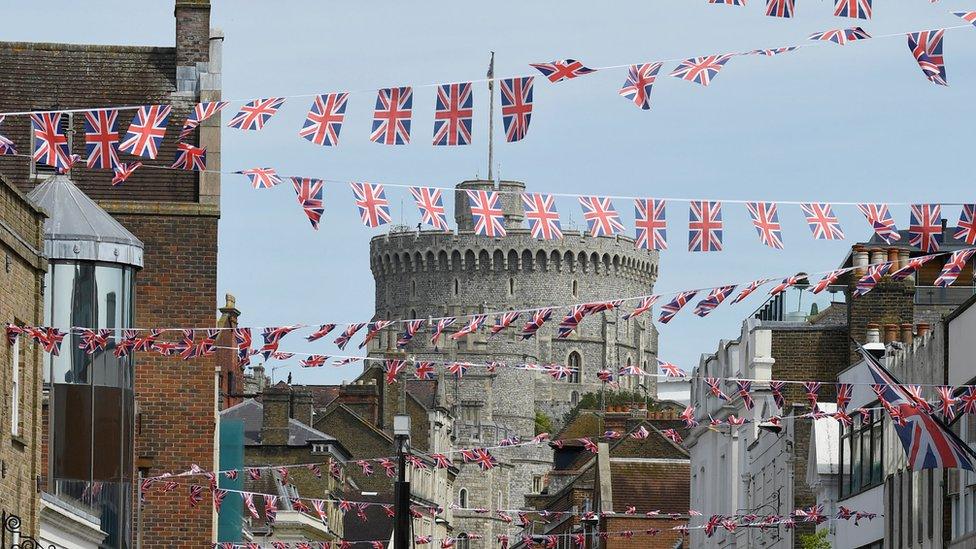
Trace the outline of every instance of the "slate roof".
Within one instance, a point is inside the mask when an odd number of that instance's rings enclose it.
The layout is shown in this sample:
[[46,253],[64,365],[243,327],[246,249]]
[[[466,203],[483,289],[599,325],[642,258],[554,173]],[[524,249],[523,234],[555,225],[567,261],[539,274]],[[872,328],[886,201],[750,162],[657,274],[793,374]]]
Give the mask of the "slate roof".
[[[244,421],[244,440],[245,446],[255,446],[261,444],[261,432],[263,424],[263,405],[253,399],[248,399],[221,412],[221,418],[239,419]],[[304,446],[311,442],[329,442],[338,443],[337,439],[331,436],[306,425],[294,419],[289,419],[289,433],[288,446]]]
[[610,469],[612,482],[614,512],[624,512],[627,505],[635,505],[640,513],[652,510],[660,510],[666,513],[687,513],[690,507],[690,463],[650,461],[624,460],[611,457]]

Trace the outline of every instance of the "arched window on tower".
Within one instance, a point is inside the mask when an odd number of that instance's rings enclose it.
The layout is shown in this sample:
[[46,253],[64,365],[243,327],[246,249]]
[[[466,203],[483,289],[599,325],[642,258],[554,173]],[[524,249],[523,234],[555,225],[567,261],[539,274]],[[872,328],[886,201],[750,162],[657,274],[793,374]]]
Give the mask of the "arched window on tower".
[[578,297],[578,281],[574,279],[572,282],[572,296],[574,297]]
[[579,396],[580,396],[578,391],[572,391],[571,396],[571,405],[575,407],[579,402]]
[[466,488],[460,488],[458,492],[458,506],[463,509],[466,509],[468,506],[468,492]]
[[416,297],[416,280],[412,280],[411,283],[411,297]]
[[580,353],[574,351],[569,354],[567,362],[567,367],[572,369],[568,378],[568,383],[579,383],[581,378],[582,360]]
[[515,287],[515,279],[510,277],[509,282],[509,295],[512,296],[514,295]]
[[454,294],[455,296],[459,295],[459,282],[456,278],[454,281]]
[[457,537],[456,542],[454,546],[457,549],[470,549],[469,540],[469,536],[465,533],[460,533]]

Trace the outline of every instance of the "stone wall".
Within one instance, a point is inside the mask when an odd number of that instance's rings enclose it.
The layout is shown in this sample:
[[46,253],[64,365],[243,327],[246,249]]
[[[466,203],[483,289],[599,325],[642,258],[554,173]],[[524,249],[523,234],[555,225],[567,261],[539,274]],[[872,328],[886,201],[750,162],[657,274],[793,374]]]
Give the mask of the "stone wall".
[[[41,413],[42,385],[42,349],[23,336],[17,339],[19,376],[18,387],[19,411],[18,432],[14,434],[12,421],[14,348],[8,344],[5,334],[0,350],[0,466],[4,472],[0,477],[0,510],[20,516],[22,533],[34,536],[38,535],[39,497],[37,483],[44,471],[41,455],[42,418]],[[43,213],[34,207],[21,192],[0,176],[0,325],[15,324],[43,325],[43,277],[49,265],[43,255]]]

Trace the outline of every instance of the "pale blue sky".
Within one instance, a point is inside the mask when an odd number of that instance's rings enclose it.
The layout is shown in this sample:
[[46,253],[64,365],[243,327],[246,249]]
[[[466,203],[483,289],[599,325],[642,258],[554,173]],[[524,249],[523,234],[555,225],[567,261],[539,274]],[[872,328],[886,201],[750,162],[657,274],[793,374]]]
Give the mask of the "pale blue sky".
[[[945,43],[949,88],[934,86],[923,77],[902,36],[868,41],[842,47],[829,44],[771,58],[757,56],[734,58],[708,88],[664,76],[676,63],[667,63],[653,91],[651,112],[641,111],[617,95],[626,69],[609,70],[554,85],[537,78],[532,126],[524,142],[495,144],[502,178],[523,180],[535,191],[739,199],[903,202],[972,201],[972,97],[976,83],[976,28],[948,31]],[[873,21],[860,22],[832,17],[831,1],[799,0],[792,21],[765,17],[759,0],[743,8],[710,5],[704,0],[667,0],[602,3],[567,1],[405,4],[401,2],[214,2],[212,25],[224,29],[224,97],[239,99],[483,79],[490,49],[497,52],[497,75],[531,74],[528,63],[571,57],[595,67],[779,46],[803,41],[812,32],[860,24],[874,36],[960,24],[949,12],[974,7],[958,0],[940,2],[877,0]],[[244,324],[261,325],[367,320],[373,311],[373,286],[368,261],[368,239],[379,232],[361,226],[347,184],[329,184],[322,229],[312,232],[289,185],[263,191],[252,191],[243,177],[223,177],[218,291],[236,293]],[[223,131],[223,165],[226,170],[272,165],[281,173],[323,178],[447,186],[485,173],[487,91],[480,83],[475,89],[474,146],[449,148],[430,146],[434,89],[416,88],[412,144],[395,148],[367,141],[375,91],[352,93],[339,148],[318,148],[297,136],[311,99],[290,99],[262,132]],[[759,244],[743,205],[726,205],[725,252],[705,254],[687,253],[687,203],[671,203],[668,208],[670,250],[661,254],[660,292],[716,285],[768,275],[829,270],[839,263],[852,241],[869,237],[869,229],[854,207],[836,208],[848,236],[847,242],[812,241],[798,206],[780,206],[786,251],[769,250]],[[7,6],[4,40],[172,45],[174,25],[171,2],[107,2],[80,4],[64,1]],[[660,330],[661,356],[690,369],[702,352],[714,351],[720,338],[737,336],[741,320],[763,301],[760,294],[701,320],[685,312]],[[356,369],[294,370],[296,381],[323,383],[353,378]],[[395,218],[415,225],[417,213],[404,190],[388,189]],[[556,202],[564,221],[582,218],[574,200]],[[631,232],[632,204],[618,200],[617,206]],[[310,349],[293,335],[281,345],[286,351]],[[907,225],[907,208],[893,208],[898,225]],[[954,224],[959,209],[951,206],[943,213]],[[225,122],[240,103],[226,110]]]

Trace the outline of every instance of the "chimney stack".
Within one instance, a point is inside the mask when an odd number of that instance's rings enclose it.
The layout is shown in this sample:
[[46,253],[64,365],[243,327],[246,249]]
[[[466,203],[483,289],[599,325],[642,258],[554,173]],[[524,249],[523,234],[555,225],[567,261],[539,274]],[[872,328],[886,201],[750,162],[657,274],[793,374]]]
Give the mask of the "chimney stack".
[[261,439],[262,445],[287,445],[289,436],[289,427],[291,388],[282,382],[276,385],[268,387],[264,390],[262,399],[263,411],[263,421]]
[[313,425],[314,407],[313,405],[314,401],[313,395],[310,389],[306,387],[297,387],[293,389],[292,400],[292,418],[310,427]]
[[[176,52],[176,70],[177,92],[199,92],[199,82],[198,73],[207,71],[210,55],[210,0],[176,0],[174,14],[176,21],[176,34],[175,38]],[[198,64],[205,65],[200,68]]]

